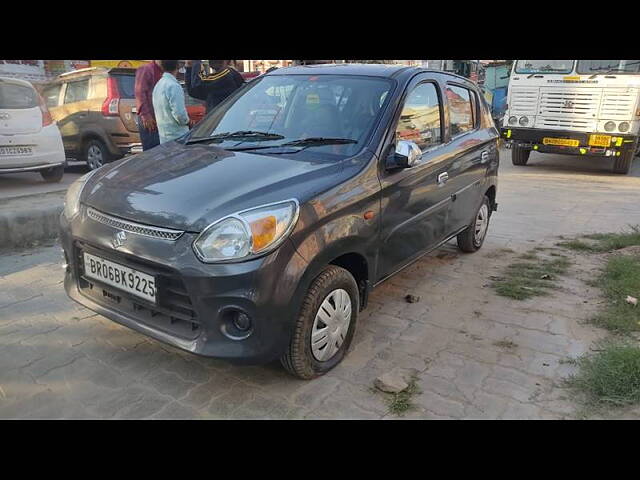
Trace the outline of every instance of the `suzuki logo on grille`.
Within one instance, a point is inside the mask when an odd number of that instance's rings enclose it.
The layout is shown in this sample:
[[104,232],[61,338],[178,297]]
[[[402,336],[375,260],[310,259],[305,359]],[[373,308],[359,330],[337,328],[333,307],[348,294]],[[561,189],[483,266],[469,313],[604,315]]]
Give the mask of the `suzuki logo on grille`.
[[573,108],[574,106],[574,105],[573,101],[569,100],[565,100],[563,107],[566,108]]
[[11,118],[10,113],[0,112],[0,119],[6,120],[7,119]]
[[127,239],[126,233],[123,231],[118,231],[114,236],[111,241],[113,248],[117,249],[118,248],[122,246],[123,246]]

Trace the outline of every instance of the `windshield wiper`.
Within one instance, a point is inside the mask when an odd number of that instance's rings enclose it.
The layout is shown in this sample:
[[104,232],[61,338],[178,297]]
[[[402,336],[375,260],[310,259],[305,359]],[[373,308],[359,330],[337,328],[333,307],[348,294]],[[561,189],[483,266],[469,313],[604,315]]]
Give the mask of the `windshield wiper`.
[[308,137],[284,143],[278,146],[304,146],[302,147],[315,146],[330,145],[358,143],[357,140],[345,138],[317,137]]
[[560,72],[564,72],[567,70],[565,69],[556,69],[550,68],[552,69],[546,69],[541,71],[535,72],[530,74],[527,78],[530,78],[535,75],[544,75],[545,73]]
[[247,131],[226,132],[206,137],[196,137],[187,141],[186,144],[190,144],[201,143],[209,141],[213,142],[216,141],[222,141],[228,139],[250,139],[254,141],[280,140],[285,138],[284,136],[277,134],[265,132],[247,130]]
[[589,79],[593,79],[594,78],[598,75],[605,75],[616,72],[624,72],[633,73],[623,68],[613,68],[603,72],[596,72],[589,77]]

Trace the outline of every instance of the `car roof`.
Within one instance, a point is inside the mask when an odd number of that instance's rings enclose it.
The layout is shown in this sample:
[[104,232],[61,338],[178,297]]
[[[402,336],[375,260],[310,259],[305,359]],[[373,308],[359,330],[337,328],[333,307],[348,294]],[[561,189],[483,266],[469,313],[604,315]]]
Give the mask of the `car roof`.
[[403,77],[407,76],[411,77],[417,73],[432,73],[449,76],[465,82],[471,83],[469,79],[450,72],[438,70],[428,69],[416,66],[408,66],[396,64],[368,64],[346,63],[344,64],[322,64],[306,65],[282,68],[264,74],[265,76],[297,74],[340,75],[352,75],[371,76],[391,78]]
[[22,79],[10,77],[1,77],[0,75],[0,82],[12,83],[33,88],[34,88],[32,83],[28,81]]

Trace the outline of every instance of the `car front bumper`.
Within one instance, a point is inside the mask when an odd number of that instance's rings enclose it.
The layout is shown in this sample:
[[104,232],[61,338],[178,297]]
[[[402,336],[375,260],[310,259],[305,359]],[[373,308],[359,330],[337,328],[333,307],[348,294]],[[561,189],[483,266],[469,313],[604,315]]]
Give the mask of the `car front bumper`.
[[[629,150],[635,150],[638,136],[630,134],[612,134],[597,132],[580,132],[572,131],[501,127],[501,138],[508,142],[516,142],[520,145],[544,153],[556,153],[578,155],[603,156],[607,157],[618,156]],[[611,137],[611,142],[609,146],[591,145],[590,138],[595,135],[606,135]],[[547,143],[545,139],[577,140],[577,145],[573,146],[552,145]]]
[[[116,322],[159,340],[196,354],[230,360],[240,363],[265,363],[279,358],[285,352],[300,303],[297,289],[307,264],[289,241],[267,256],[240,263],[204,264],[197,259],[191,247],[196,234],[185,232],[176,242],[130,234],[125,245],[115,250],[110,242],[118,230],[88,218],[83,210],[70,222],[61,214],[61,241],[66,258],[65,289],[71,299]],[[154,276],[157,284],[157,301],[155,305],[115,288],[90,279],[84,275],[83,251]],[[248,336],[233,329],[229,315],[238,310],[249,316],[253,325]]]

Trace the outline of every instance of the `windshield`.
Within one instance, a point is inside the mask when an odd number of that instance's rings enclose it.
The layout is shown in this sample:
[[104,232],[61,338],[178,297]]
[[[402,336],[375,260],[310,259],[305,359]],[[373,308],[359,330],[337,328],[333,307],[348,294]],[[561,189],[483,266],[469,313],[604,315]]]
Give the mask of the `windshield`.
[[583,74],[606,73],[610,72],[613,73],[636,73],[640,72],[640,60],[578,60],[577,72]]
[[518,60],[516,66],[515,72],[521,74],[529,74],[538,73],[542,74],[547,73],[568,73],[572,72],[574,60]]
[[38,104],[37,94],[34,88],[13,83],[3,82],[0,85],[0,108],[9,109],[26,109],[36,107]]
[[266,154],[277,153],[272,147],[281,147],[293,152],[303,148],[316,152],[345,156],[355,155],[366,142],[392,87],[392,83],[388,79],[370,77],[331,75],[275,75],[259,77],[239,93],[221,104],[196,126],[187,140],[188,143],[212,137],[224,149],[253,149]]

